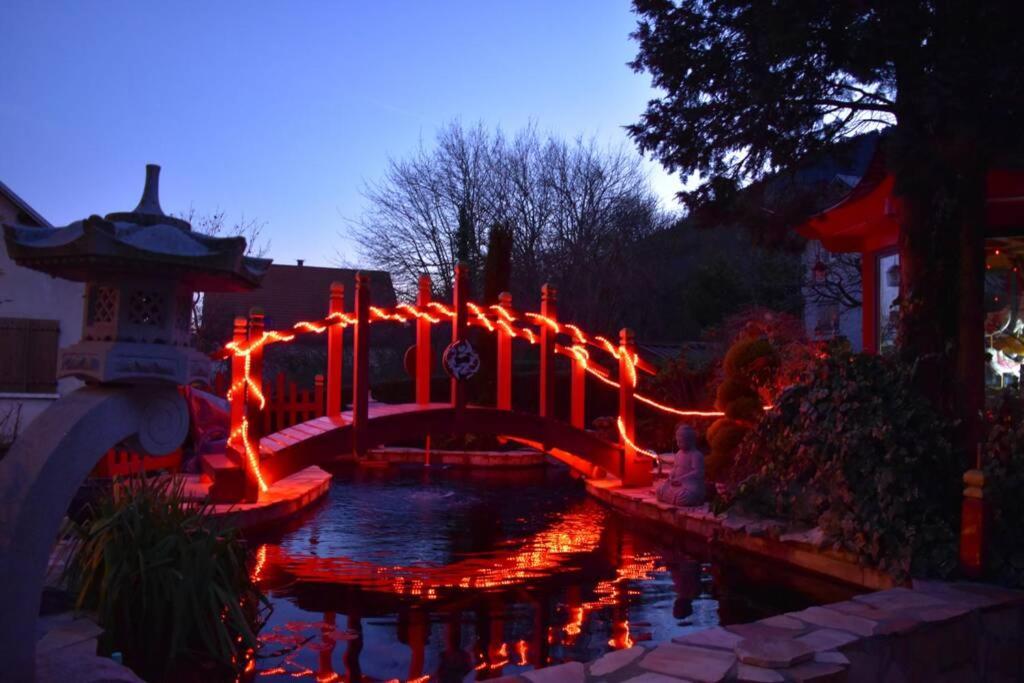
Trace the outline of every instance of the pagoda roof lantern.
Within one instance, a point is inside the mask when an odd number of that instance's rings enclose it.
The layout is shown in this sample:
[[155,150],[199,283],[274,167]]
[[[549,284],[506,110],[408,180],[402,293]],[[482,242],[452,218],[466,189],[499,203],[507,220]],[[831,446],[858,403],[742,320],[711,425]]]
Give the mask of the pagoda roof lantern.
[[129,212],[112,212],[101,218],[97,214],[56,229],[4,224],[4,235],[9,256],[19,265],[70,280],[87,282],[122,279],[126,276],[141,276],[173,279],[196,291],[229,291],[250,290],[258,286],[271,260],[245,256],[246,242],[243,237],[217,237],[192,231],[189,221],[164,214],[159,201],[159,165],[148,164],[143,194],[136,208]]

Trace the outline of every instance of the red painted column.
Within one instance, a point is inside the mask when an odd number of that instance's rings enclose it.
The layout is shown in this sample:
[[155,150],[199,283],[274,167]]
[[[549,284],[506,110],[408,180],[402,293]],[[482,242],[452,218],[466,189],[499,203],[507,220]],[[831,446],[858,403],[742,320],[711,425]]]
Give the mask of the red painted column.
[[[544,417],[554,417],[554,393],[555,377],[554,373],[555,345],[557,334],[549,325],[541,323],[540,330],[539,407],[539,416]],[[542,288],[541,305],[540,311],[541,315],[552,320],[557,320],[557,289],[546,283]]]
[[367,450],[366,433],[368,418],[369,380],[369,322],[370,292],[368,275],[357,273],[355,277],[355,310],[356,324],[354,333],[353,368],[352,427],[353,435],[353,451],[356,457],[364,456]]
[[313,404],[315,408],[312,412],[312,417],[320,417],[325,415],[324,391],[325,387],[325,380],[323,374],[316,374],[314,380]]
[[[258,397],[262,392],[263,356],[264,346],[256,345],[250,353],[249,375],[251,387],[246,393],[246,410],[249,440],[259,457],[259,444],[262,433],[263,419],[262,408]],[[264,330],[264,314],[262,308],[254,307],[250,310],[248,325],[248,341],[250,345],[262,338]],[[259,495],[259,487],[255,472],[247,456],[244,460],[245,468],[245,486],[243,498],[244,502],[257,502]]]
[[318,653],[318,669],[316,677],[318,681],[335,681],[340,679],[334,669],[332,660],[337,641],[333,638],[328,636],[336,627],[336,612],[325,612],[320,646]]
[[[327,393],[326,408],[326,415],[331,416],[340,415],[342,408],[343,358],[343,340],[344,326],[340,323],[335,323],[327,331],[328,338],[327,343],[328,354],[327,363],[327,378],[326,389]],[[329,315],[344,314],[344,285],[339,282],[332,282],[330,286],[329,303]]]
[[878,252],[864,252],[861,259],[862,291],[862,343],[863,351],[869,353],[876,353],[878,349],[878,324],[879,320],[878,303]]
[[[431,377],[432,361],[431,332],[432,326],[429,320],[422,318],[416,318],[416,337],[415,398],[417,404],[424,406],[430,403],[431,395]],[[432,299],[432,287],[429,275],[423,274],[419,279],[416,305],[425,312]]]
[[[452,323],[452,342],[465,340],[467,336],[468,318],[466,305],[469,293],[468,270],[464,263],[459,263],[455,268],[455,277],[453,293],[453,310],[455,314]],[[458,412],[466,406],[466,390],[465,383],[451,379],[451,404]]]
[[[503,410],[512,410],[512,361],[513,337],[499,325],[497,332],[497,391],[496,408]],[[499,296],[499,306],[505,310],[511,312],[512,306],[512,295],[508,292],[502,292]]]
[[963,492],[959,557],[961,571],[966,576],[973,579],[979,579],[984,576],[985,568],[986,537],[988,514],[988,505],[984,498],[985,477],[980,467],[979,457],[979,468],[966,471],[963,477],[965,487]]
[[[232,393],[230,404],[230,429],[229,434],[236,434],[241,427],[243,418],[245,414],[245,387]],[[248,319],[243,316],[234,317],[233,341],[238,345],[242,345],[246,342]],[[236,355],[231,357],[230,378],[230,387],[240,380],[244,375],[245,357]],[[241,445],[237,439],[230,439],[229,444],[233,457],[240,457]],[[242,459],[237,460],[242,465]]]
[[636,487],[650,485],[652,479],[650,462],[627,441],[635,442],[635,394],[637,371],[631,360],[635,355],[636,351],[634,334],[632,330],[625,328],[620,331],[620,353],[618,379],[620,384],[619,401],[619,417],[622,421],[625,438],[619,436],[623,449],[623,457],[621,477],[624,486]]
[[583,361],[576,357],[573,357],[571,367],[571,401],[570,422],[572,426],[578,429],[585,429],[586,383],[586,367]]

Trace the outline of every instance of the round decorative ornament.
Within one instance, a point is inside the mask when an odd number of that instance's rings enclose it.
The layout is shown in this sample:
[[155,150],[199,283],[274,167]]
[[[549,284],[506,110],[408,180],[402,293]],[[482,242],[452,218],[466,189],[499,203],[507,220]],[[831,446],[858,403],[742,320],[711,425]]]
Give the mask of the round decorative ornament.
[[480,368],[480,357],[469,342],[464,339],[450,344],[444,351],[442,359],[443,365],[447,373],[451,378],[462,381],[467,380],[474,376]]
[[404,369],[409,377],[414,378],[416,377],[416,352],[417,348],[415,344],[407,349],[404,355],[403,360]]

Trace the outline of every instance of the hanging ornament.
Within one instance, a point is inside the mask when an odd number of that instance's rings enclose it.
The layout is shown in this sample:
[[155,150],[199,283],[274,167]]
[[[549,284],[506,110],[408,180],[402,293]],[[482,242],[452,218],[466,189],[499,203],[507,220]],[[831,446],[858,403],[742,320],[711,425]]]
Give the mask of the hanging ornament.
[[443,353],[442,362],[446,372],[452,379],[463,381],[468,380],[476,374],[480,367],[480,358],[476,351],[467,340],[460,340],[450,344]]
[[900,283],[900,268],[898,263],[890,266],[886,271],[886,280],[889,287],[899,287]]
[[823,283],[827,277],[828,271],[828,267],[819,257],[815,263],[811,270],[814,282],[819,283]]

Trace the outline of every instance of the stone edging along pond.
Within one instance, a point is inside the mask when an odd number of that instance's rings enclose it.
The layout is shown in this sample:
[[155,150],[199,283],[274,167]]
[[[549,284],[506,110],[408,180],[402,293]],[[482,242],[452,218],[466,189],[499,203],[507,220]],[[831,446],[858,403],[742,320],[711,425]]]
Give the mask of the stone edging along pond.
[[740,516],[732,513],[714,514],[705,506],[694,508],[681,508],[658,501],[652,487],[623,488],[615,480],[587,480],[586,485],[587,492],[614,509],[629,517],[655,522],[707,540],[712,540],[720,546],[760,556],[869,590],[883,590],[897,585],[890,575],[874,568],[861,566],[852,554],[825,548],[822,535],[814,530],[788,533],[781,522]]
[[709,629],[675,637],[671,643],[613,651],[588,664],[572,662],[494,680],[506,683],[673,683],[698,682],[807,683],[861,683],[918,681],[930,683],[1002,682],[1021,681],[1024,670],[1024,593],[984,585],[916,581],[912,590],[900,587],[854,597],[850,600],[806,609],[749,623]]

